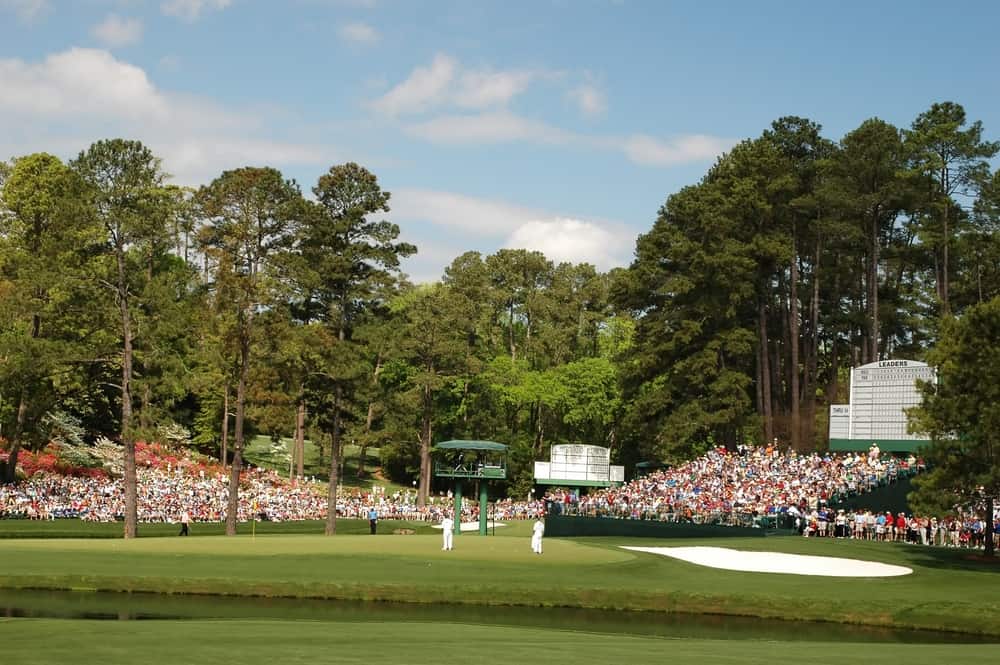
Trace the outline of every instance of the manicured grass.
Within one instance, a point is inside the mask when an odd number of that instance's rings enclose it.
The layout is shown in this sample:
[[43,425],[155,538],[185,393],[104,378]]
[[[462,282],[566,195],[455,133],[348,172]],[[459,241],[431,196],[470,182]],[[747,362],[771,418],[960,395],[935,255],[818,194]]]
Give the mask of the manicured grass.
[[999,647],[995,645],[962,645],[752,642],[692,639],[683,640],[529,628],[395,622],[382,624],[238,620],[222,621],[157,621],[131,622],[19,619],[0,622],[0,634],[6,658],[21,665],[62,665],[79,662],[113,665],[199,663],[252,665],[338,663],[430,665],[476,663],[535,663],[558,662],[602,665],[625,661],[631,664],[828,665],[851,663],[926,665],[963,662],[990,662]]
[[[1000,635],[1000,606],[996,594],[1000,565],[967,560],[967,553],[904,545],[792,538],[662,541],[630,539],[546,539],[544,556],[531,554],[526,522],[496,530],[507,537],[460,536],[453,552],[441,552],[439,535],[385,536],[262,535],[231,538],[154,538],[133,540],[2,540],[0,546],[4,587],[301,597],[598,608],[738,615],[947,630]],[[913,575],[876,579],[830,578],[720,571],[651,554],[628,552],[617,547],[623,545],[703,545],[865,559],[912,567]]]

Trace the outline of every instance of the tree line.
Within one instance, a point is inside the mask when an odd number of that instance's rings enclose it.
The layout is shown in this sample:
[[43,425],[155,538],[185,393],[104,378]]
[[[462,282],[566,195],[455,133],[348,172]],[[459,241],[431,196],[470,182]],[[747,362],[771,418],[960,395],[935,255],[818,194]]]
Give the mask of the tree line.
[[450,437],[491,439],[510,444],[508,493],[523,496],[532,485],[533,460],[545,458],[552,443],[608,445],[620,462],[681,460],[709,446],[783,439],[799,450],[825,446],[827,405],[842,399],[849,367],[887,356],[921,359],[947,317],[1000,294],[1000,179],[988,164],[1000,148],[956,103],[941,103],[920,114],[906,130],[872,118],[836,142],[822,136],[820,124],[788,116],[720,158],[699,182],[667,197],[650,231],[639,237],[632,266],[603,273],[588,264],[554,263],[538,252],[514,249],[456,256],[437,283],[413,285],[399,266],[419,248],[399,240],[400,228],[384,219],[392,198],[370,171],[352,162],[333,166],[306,193],[273,167],[231,169],[197,190],[172,186],[157,157],[139,141],[99,140],[67,163],[41,152],[0,164],[0,423],[5,441],[0,480],[12,483],[19,450],[41,448],[50,440],[54,413],[74,419],[91,437],[110,436],[121,444],[125,461],[126,536],[135,535],[135,443],[177,424],[190,430],[192,443],[231,466],[227,532],[235,534],[239,476],[247,437],[256,433],[293,438],[292,464],[302,474],[304,439],[317,443],[329,468],[329,534],[336,530],[336,493],[345,443],[379,450],[384,471],[398,481],[416,480],[421,504],[431,491],[431,446]]

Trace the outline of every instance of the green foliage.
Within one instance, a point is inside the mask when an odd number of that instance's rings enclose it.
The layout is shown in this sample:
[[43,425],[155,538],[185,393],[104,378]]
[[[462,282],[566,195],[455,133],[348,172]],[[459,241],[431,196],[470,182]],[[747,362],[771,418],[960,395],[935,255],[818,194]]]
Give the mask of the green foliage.
[[157,156],[139,142],[116,139],[96,142],[68,165],[47,154],[26,155],[0,167],[0,417],[9,447],[45,445],[48,438],[40,419],[56,407],[78,419],[89,437],[112,434],[125,444],[173,422],[192,431],[192,445],[214,454],[220,444],[223,401],[241,415],[241,431],[281,438],[292,433],[299,405],[307,405],[306,428],[331,463],[345,441],[380,448],[384,472],[408,485],[414,475],[427,476],[427,447],[446,438],[486,438],[511,444],[509,494],[530,489],[532,464],[558,442],[609,445],[617,461],[680,460],[707,448],[776,436],[808,448],[825,446],[828,404],[845,400],[850,366],[890,356],[921,359],[944,333],[940,314],[957,314],[1000,294],[1000,176],[988,169],[999,148],[957,103],[934,104],[904,131],[873,117],[834,142],[810,119],[786,115],[721,157],[699,182],[667,196],[650,229],[638,238],[633,265],[604,273],[587,264],[555,263],[536,251],[463,252],[446,267],[441,283],[412,287],[399,268],[416,250],[385,217],[392,200],[373,173],[355,163],[335,165],[316,180],[311,202],[275,168],[249,167],[226,171],[196,193],[166,184]]
[[56,410],[48,413],[42,420],[42,424],[47,430],[49,440],[62,445],[73,446],[81,446],[85,445],[86,432],[82,426],[79,419],[70,414],[60,410]]
[[[616,283],[616,302],[635,317],[635,344],[624,353],[622,369],[626,398],[631,405],[625,421],[642,455],[661,459],[686,457],[698,443],[710,437],[718,441],[732,441],[742,422],[750,416],[751,407],[748,392],[751,382],[748,363],[753,357],[752,309],[757,271],[781,258],[782,245],[751,234],[754,227],[742,219],[745,210],[767,206],[762,198],[750,204],[750,181],[736,174],[739,156],[749,157],[756,148],[744,145],[737,154],[737,163],[721,162],[702,186],[687,188],[668,200],[651,232],[639,238],[636,260],[630,269],[632,276]],[[733,210],[726,201],[732,195],[742,202]]]
[[[1000,492],[1000,347],[995,342],[1000,336],[1000,297],[983,304],[969,307],[960,318],[945,319],[937,346],[928,354],[928,361],[938,368],[938,383],[923,385],[923,403],[909,414],[913,431],[929,433],[933,444],[924,452],[931,471],[915,481],[918,488],[913,498],[920,507],[952,510],[956,508],[975,509],[992,525],[993,506]],[[987,552],[992,553],[991,539],[987,539]]]

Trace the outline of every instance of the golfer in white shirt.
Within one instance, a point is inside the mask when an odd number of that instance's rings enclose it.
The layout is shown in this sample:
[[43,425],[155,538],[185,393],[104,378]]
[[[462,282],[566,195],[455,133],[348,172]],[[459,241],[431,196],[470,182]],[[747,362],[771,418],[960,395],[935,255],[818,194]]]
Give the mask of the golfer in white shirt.
[[542,539],[544,532],[544,524],[541,518],[537,518],[533,526],[531,542],[532,551],[537,554],[542,554]]
[[443,545],[442,550],[449,551],[453,549],[454,521],[451,517],[445,514],[441,524],[442,525]]

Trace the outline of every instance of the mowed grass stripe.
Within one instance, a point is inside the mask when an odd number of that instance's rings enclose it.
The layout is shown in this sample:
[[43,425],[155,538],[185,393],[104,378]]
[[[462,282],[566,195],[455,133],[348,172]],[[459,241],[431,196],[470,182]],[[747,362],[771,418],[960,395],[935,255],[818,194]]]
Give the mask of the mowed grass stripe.
[[492,662],[508,663],[555,662],[602,665],[626,660],[632,665],[659,664],[784,665],[839,665],[846,662],[885,663],[905,662],[909,665],[937,665],[955,662],[988,662],[997,652],[997,645],[915,645],[835,643],[795,643],[651,638],[529,628],[397,622],[372,624],[241,620],[219,621],[138,621],[0,620],[0,634],[6,653],[21,665],[63,665],[68,662],[91,662],[106,665],[201,663],[250,665],[335,663],[432,665]]

